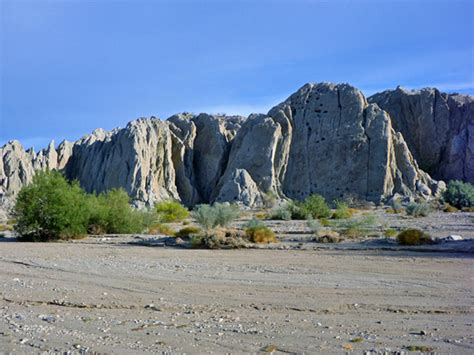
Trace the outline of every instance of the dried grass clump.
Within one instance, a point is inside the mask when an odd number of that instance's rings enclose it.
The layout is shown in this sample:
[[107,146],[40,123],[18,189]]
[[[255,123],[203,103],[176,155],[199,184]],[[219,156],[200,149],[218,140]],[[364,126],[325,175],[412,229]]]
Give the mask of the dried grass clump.
[[253,243],[273,243],[277,241],[275,233],[269,228],[265,226],[260,226],[258,227],[246,228],[245,233],[248,239]]
[[168,226],[164,224],[159,223],[151,226],[148,230],[148,234],[154,235],[158,234],[159,235],[164,235],[171,236],[175,234],[175,232],[173,229]]
[[186,226],[188,227],[181,228],[179,231],[175,232],[175,236],[180,238],[184,238],[193,236],[194,235],[199,235],[197,234],[201,233],[201,229],[199,227],[193,226]]
[[0,224],[0,232],[7,231],[12,231],[13,229],[13,227],[12,226],[7,224],[8,225]]
[[408,229],[401,232],[397,235],[397,242],[401,245],[406,245],[411,246],[416,245],[431,244],[432,240],[430,236],[422,231],[418,229]]
[[269,228],[261,221],[256,219],[252,219],[244,225],[245,234],[249,241],[253,243],[272,243],[277,241],[275,233]]
[[444,207],[443,211],[447,213],[452,213],[459,212],[459,209],[453,206],[448,203],[446,203]]
[[385,229],[384,235],[387,237],[394,237],[398,234],[397,230],[393,229],[387,229],[386,231]]
[[259,212],[255,213],[254,217],[260,220],[264,220],[268,218],[269,217],[267,213],[265,212]]

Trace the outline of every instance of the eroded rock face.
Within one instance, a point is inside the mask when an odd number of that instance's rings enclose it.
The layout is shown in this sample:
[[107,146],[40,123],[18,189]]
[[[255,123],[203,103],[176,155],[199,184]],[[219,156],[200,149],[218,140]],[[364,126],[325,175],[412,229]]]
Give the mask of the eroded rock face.
[[258,186],[260,193],[274,192],[281,197],[301,199],[315,193],[321,194],[328,199],[340,199],[354,194],[366,200],[378,202],[396,193],[406,194],[423,193],[429,196],[432,190],[437,190],[437,183],[418,168],[401,135],[397,135],[392,128],[390,118],[387,113],[376,106],[368,103],[360,91],[348,85],[322,84],[307,84],[285,101],[270,110],[267,116],[262,115],[249,118],[239,131],[234,141],[227,169],[218,185],[223,188],[216,194],[232,197],[224,187],[234,180],[238,171],[245,170],[250,178],[245,179],[246,185],[250,179]]
[[442,93],[436,89],[428,88],[420,90],[406,90],[399,87],[395,90],[388,90],[374,95],[369,98],[369,102],[374,103],[390,114],[395,130],[402,133],[410,150],[422,169],[431,174],[434,178],[446,180],[458,179],[474,183],[474,100],[472,96]]
[[[402,134],[393,129],[390,116],[377,105],[369,103],[358,89],[345,84],[306,84],[286,100],[273,108],[266,115],[260,114],[248,117],[181,114],[175,115],[164,121],[154,118],[133,120],[126,127],[109,132],[99,129],[74,143],[63,142],[55,149],[54,142],[37,154],[31,150],[25,151],[19,142],[11,142],[0,149],[0,183],[3,201],[12,201],[22,186],[30,182],[36,169],[60,169],[71,179],[77,179],[88,192],[98,192],[121,187],[129,193],[137,206],[151,206],[157,201],[170,198],[177,199],[190,206],[217,201],[237,202],[249,206],[261,206],[269,193],[280,198],[302,199],[314,193],[321,194],[330,200],[356,195],[369,201],[380,202],[394,195],[420,195],[428,198],[439,193],[442,186],[419,168]],[[453,115],[463,122],[465,108],[451,102]],[[455,147],[464,145],[461,138],[461,143],[451,143]]]

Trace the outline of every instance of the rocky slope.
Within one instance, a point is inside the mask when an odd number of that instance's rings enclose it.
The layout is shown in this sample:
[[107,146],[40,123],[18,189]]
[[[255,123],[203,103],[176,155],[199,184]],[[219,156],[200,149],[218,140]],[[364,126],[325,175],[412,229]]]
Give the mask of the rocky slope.
[[[78,179],[85,190],[99,192],[115,187],[124,187],[138,206],[150,205],[159,200],[167,198],[178,199],[188,205],[218,201],[239,202],[248,206],[259,206],[270,192],[280,198],[301,199],[313,193],[319,193],[330,199],[339,199],[350,195],[376,202],[385,200],[396,194],[407,196],[420,195],[428,198],[438,193],[443,186],[420,169],[409,148],[415,140],[431,136],[424,133],[412,134],[407,143],[401,124],[393,125],[396,119],[371,102],[380,101],[375,96],[368,102],[360,91],[346,84],[306,84],[283,102],[273,108],[265,115],[253,115],[249,117],[182,114],[175,115],[164,121],[154,118],[134,120],[124,128],[106,132],[100,129],[74,143],[62,142],[56,150],[54,143],[37,154],[31,150],[25,151],[19,142],[13,140],[0,149],[0,196],[4,208],[10,206],[21,186],[30,182],[36,169],[61,169],[69,179]],[[467,126],[465,109],[458,109],[459,127]],[[469,171],[469,156],[462,162],[464,171]]]
[[371,103],[375,103],[390,114],[394,128],[403,134],[410,150],[419,163],[421,168],[431,174],[434,178],[445,180],[459,179],[474,183],[474,97],[465,95],[440,93],[437,89],[431,88],[419,90],[407,90],[399,87],[394,90],[388,90],[374,95],[367,100]]

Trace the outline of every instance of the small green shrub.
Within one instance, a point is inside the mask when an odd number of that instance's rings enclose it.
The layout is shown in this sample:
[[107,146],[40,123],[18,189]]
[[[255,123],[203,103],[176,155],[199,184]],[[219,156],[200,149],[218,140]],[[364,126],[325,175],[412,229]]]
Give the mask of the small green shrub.
[[207,231],[211,229],[215,228],[219,226],[224,227],[228,226],[231,222],[240,216],[240,212],[238,206],[229,204],[222,203],[216,203],[212,206],[204,204],[196,206],[196,207],[192,214],[193,217],[196,221],[199,224]]
[[308,228],[310,229],[313,234],[318,235],[318,234],[322,229],[322,225],[320,221],[316,219],[310,218],[308,218],[307,223]]
[[269,191],[269,192],[262,194],[262,196],[263,204],[264,208],[269,209],[274,207],[277,201],[277,196],[273,191]]
[[326,203],[324,198],[319,195],[315,194],[308,197],[302,202],[288,201],[273,211],[271,219],[284,220],[289,220],[293,219],[298,220],[303,220],[309,217],[314,218],[326,218],[331,216],[331,211],[329,207]]
[[449,182],[447,188],[443,194],[444,201],[451,205],[460,209],[467,207],[474,207],[474,185],[469,183],[455,180]]
[[401,232],[397,235],[397,242],[402,245],[415,245],[430,244],[432,241],[429,235],[418,229],[408,229]]
[[347,220],[341,221],[338,225],[341,229],[342,234],[350,238],[362,237],[370,234],[374,226],[377,222],[377,219],[375,215],[370,214],[364,216]]
[[429,215],[431,211],[431,208],[429,204],[425,203],[420,203],[412,202],[406,206],[406,214],[415,217],[425,217]]
[[403,212],[404,210],[403,205],[397,200],[393,200],[393,201],[391,204],[391,208],[387,209],[386,212],[388,213],[395,214],[399,214]]
[[306,219],[309,215],[313,218],[326,218],[331,215],[331,211],[325,200],[322,196],[317,194],[313,194],[305,199],[299,206],[301,210],[299,213],[299,219]]
[[157,214],[160,221],[164,223],[184,221],[182,220],[186,219],[189,215],[189,211],[183,206],[179,202],[171,200],[167,200],[159,202],[155,206],[155,210]]
[[292,214],[289,208],[288,207],[288,203],[284,203],[283,205],[278,207],[272,211],[270,218],[273,220],[283,220],[288,221],[292,219]]
[[347,204],[343,202],[337,201],[336,204],[336,210],[333,212],[332,217],[334,219],[347,219],[352,217],[352,212],[349,208]]
[[216,226],[227,227],[231,222],[240,217],[240,208],[236,205],[225,203],[216,203],[212,206],[216,211]]
[[319,220],[322,226],[327,227],[331,226],[334,224],[331,221],[326,218],[322,218]]
[[195,226],[189,226],[182,228],[178,231],[175,234],[176,237],[185,238],[185,237],[189,237],[200,234],[201,233],[201,229]]
[[393,229],[387,229],[386,231],[385,229],[384,235],[389,238],[394,237],[398,234],[397,230]]

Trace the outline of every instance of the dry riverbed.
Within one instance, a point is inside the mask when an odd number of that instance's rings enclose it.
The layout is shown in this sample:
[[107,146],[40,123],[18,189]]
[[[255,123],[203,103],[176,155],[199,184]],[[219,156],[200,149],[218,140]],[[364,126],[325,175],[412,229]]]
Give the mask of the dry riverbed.
[[[0,244],[0,352],[30,352],[53,351],[124,353],[158,352],[179,353],[254,353],[274,351],[284,353],[337,353],[353,350],[357,352],[407,352],[411,345],[442,353],[474,353],[473,281],[472,274],[474,263],[471,241],[458,242],[457,248],[445,247],[423,252],[391,246],[380,248],[378,243],[369,240],[330,245],[315,244],[308,233],[303,233],[304,225],[291,222],[271,222],[283,241],[271,249],[205,250],[143,246],[135,241],[148,241],[146,236],[100,237],[62,243],[20,243],[6,237]],[[430,226],[434,235],[462,234],[465,239],[473,238],[472,214],[456,215],[440,214],[436,217],[404,221],[426,229]],[[402,222],[394,216],[392,220],[385,218],[388,227],[395,228]]]

